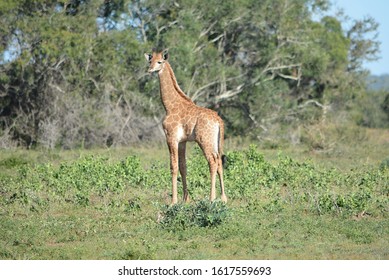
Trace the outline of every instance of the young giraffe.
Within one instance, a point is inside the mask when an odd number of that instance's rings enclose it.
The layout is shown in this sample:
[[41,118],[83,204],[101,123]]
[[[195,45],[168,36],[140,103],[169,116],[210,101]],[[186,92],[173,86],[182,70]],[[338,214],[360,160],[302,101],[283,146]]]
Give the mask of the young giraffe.
[[160,91],[164,108],[166,112],[166,116],[163,122],[163,128],[165,133],[170,155],[170,165],[172,177],[172,204],[177,204],[177,177],[179,169],[182,178],[183,190],[183,201],[188,203],[189,199],[186,177],[187,172],[186,167],[186,141],[196,141],[201,148],[208,162],[211,176],[211,185],[210,200],[213,201],[216,197],[215,189],[216,179],[216,173],[218,174],[221,188],[221,201],[228,202],[224,190],[222,159],[224,136],[224,125],[222,119],[212,110],[195,105],[193,101],[185,95],[178,85],[175,76],[171,67],[167,60],[168,56],[167,49],[163,52],[154,52],[151,54],[145,54],[146,59],[150,64],[148,71],[149,73],[158,72],[160,84]]

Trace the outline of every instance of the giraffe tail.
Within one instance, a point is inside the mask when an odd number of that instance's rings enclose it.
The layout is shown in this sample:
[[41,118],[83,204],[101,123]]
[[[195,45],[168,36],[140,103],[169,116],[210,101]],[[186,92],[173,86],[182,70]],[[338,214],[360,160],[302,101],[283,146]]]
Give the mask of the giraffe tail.
[[222,161],[222,164],[223,168],[226,168],[228,161],[228,160],[227,156],[223,154],[221,157]]
[[223,168],[227,160],[227,158],[224,154],[223,156],[224,137],[224,126],[223,122],[220,122],[219,127],[218,152],[218,156],[219,158],[222,162]]

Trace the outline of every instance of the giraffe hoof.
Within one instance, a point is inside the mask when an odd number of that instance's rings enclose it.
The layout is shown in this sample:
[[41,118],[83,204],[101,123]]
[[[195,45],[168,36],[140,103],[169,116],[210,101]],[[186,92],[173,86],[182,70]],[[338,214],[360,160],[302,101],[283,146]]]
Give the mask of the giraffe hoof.
[[173,200],[170,204],[170,206],[173,206],[178,203],[177,200]]
[[183,200],[184,202],[185,203],[189,203],[190,201],[189,194],[186,198],[185,196]]

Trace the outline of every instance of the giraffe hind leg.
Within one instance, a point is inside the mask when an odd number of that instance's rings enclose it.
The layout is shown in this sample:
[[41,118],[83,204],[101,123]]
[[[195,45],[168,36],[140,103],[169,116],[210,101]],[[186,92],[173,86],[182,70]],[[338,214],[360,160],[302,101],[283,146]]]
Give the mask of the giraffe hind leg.
[[216,198],[216,179],[217,167],[217,163],[213,158],[209,160],[209,164],[211,180],[211,188],[210,197],[210,201],[214,201]]
[[210,197],[210,201],[211,201],[215,200],[216,196],[216,184],[217,164],[217,156],[213,149],[212,145],[206,145],[205,143],[199,142],[198,143],[202,150],[206,159],[207,159],[209,167],[210,172],[211,184]]
[[223,177],[223,166],[222,157],[219,156],[218,161],[217,172],[219,177],[219,181],[221,190],[221,200],[226,203],[227,201],[227,196],[225,194],[224,184]]
[[[221,187],[221,197],[222,201],[228,201],[224,192],[223,172],[222,167],[221,152],[220,142],[220,137],[222,137],[220,129],[220,125],[216,123],[208,129],[204,131],[202,131],[202,135],[198,135],[199,137],[197,141],[203,152],[208,162],[209,166],[211,181],[210,201],[215,200],[216,196],[216,175],[219,174],[219,180]],[[206,137],[200,137],[205,136]]]

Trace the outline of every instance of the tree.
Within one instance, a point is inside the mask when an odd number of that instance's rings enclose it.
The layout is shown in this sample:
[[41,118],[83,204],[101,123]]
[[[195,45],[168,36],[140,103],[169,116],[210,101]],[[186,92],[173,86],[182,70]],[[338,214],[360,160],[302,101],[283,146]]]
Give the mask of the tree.
[[314,18],[314,14],[326,12],[330,4],[329,0],[248,0],[230,1],[212,0],[204,1],[174,0],[109,0],[25,1],[9,1],[0,4],[0,51],[3,55],[0,61],[0,136],[5,146],[14,143],[25,146],[42,145],[49,147],[68,147],[100,145],[124,145],[144,139],[157,139],[163,135],[158,127],[164,115],[159,96],[157,79],[147,76],[143,53],[155,47],[162,49],[168,47],[171,53],[171,62],[181,87],[197,104],[217,110],[226,122],[227,135],[243,134],[264,137],[284,126],[295,127],[299,125],[325,121],[331,114],[335,116],[341,111],[357,110],[357,101],[362,99],[365,84],[363,62],[376,59],[379,48],[376,35],[378,25],[371,17],[355,21],[346,30],[343,18],[331,15]]

